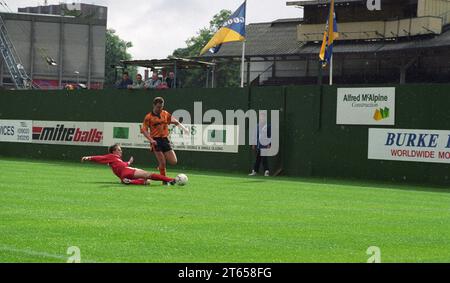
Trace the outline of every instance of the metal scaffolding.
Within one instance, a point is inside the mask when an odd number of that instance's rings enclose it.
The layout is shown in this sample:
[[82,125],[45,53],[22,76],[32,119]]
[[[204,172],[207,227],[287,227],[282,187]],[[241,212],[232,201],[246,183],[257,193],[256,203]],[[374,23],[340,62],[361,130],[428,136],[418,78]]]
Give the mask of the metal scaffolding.
[[18,54],[15,49],[13,44],[10,39],[7,31],[6,26],[1,16],[0,17],[0,52],[8,70],[11,76],[11,79],[17,89],[21,90],[25,89],[38,88],[32,81],[27,74]]

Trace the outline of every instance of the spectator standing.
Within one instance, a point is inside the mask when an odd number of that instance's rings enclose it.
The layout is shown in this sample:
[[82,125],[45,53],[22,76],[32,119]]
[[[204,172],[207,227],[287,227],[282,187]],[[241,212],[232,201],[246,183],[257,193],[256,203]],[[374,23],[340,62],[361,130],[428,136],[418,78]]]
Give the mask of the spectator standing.
[[261,149],[269,149],[271,146],[271,126],[267,122],[267,117],[265,113],[260,113],[259,118],[259,123],[257,127],[257,131],[256,135],[257,139],[257,145],[252,147],[256,154],[256,160],[252,172],[249,176],[257,176],[260,167],[262,161],[264,172],[264,176],[269,178],[270,174],[268,160],[268,156],[262,156]]

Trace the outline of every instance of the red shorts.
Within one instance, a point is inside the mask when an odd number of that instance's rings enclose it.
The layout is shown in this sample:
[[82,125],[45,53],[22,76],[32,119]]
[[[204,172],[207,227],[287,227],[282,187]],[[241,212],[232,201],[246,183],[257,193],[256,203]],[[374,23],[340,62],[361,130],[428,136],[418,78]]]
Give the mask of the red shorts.
[[126,179],[134,179],[134,176],[136,169],[128,167],[123,169],[122,169],[120,173],[120,178],[121,180]]

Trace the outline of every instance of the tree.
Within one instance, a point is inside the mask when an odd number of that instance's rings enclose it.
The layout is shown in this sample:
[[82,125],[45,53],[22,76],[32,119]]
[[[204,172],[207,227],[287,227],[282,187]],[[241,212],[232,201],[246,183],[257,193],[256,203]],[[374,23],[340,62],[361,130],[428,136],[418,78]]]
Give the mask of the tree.
[[[116,70],[110,67],[112,65],[116,65],[122,60],[131,60],[132,56],[126,51],[133,46],[133,44],[122,39],[117,35],[115,30],[109,28],[106,33],[106,47],[105,70],[105,86],[113,86],[116,82]],[[137,72],[137,67],[132,67],[126,70],[129,72],[131,78],[134,78]],[[119,72],[119,76],[122,74]]]
[[[176,49],[173,53],[173,57],[180,57],[184,58],[189,57],[197,57],[202,49],[209,41],[219,29],[222,25],[230,16],[232,12],[229,10],[222,10],[217,14],[216,14],[210,22],[209,27],[205,27],[198,31],[196,36],[189,38],[186,42],[187,47]],[[240,63],[227,62],[226,64],[218,64],[215,70],[217,86],[220,87],[235,87],[239,86],[240,80]],[[206,79],[206,74],[205,70],[199,70],[179,71],[178,76],[184,86],[195,87],[204,87]]]

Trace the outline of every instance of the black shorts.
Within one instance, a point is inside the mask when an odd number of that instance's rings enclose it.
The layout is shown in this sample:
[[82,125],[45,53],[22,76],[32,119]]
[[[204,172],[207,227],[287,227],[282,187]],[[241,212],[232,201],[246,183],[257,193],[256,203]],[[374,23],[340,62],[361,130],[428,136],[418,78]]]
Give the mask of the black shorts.
[[156,152],[161,152],[165,153],[173,150],[171,143],[168,138],[154,138],[154,139],[157,143],[155,147],[152,149]]

